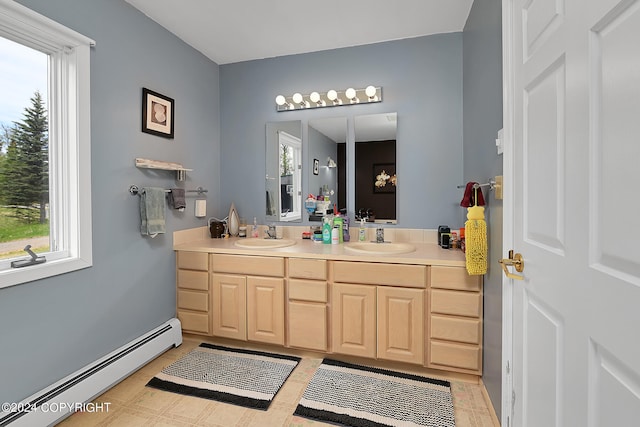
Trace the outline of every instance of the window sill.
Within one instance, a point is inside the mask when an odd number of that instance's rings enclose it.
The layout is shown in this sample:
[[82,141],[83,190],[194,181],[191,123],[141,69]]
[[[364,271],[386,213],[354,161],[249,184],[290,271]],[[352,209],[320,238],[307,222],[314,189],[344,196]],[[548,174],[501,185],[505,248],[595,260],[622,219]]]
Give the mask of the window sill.
[[0,271],[0,288],[4,288],[50,277],[82,269],[93,266],[91,259],[77,258],[65,258],[57,260],[47,261],[46,263],[20,268],[12,268]]

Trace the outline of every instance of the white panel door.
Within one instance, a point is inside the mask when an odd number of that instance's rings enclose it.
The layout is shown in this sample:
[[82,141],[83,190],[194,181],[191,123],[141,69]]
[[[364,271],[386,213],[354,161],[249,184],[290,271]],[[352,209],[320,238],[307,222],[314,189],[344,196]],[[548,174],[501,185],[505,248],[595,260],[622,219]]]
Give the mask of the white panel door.
[[638,172],[640,165],[640,0],[505,0],[505,105],[505,131],[511,141],[505,156],[505,197],[511,197],[512,230],[505,230],[505,249],[512,248],[525,258],[524,280],[508,280],[512,318],[504,319],[512,347],[512,390],[504,390],[510,407],[503,411],[503,425],[539,427],[640,426],[640,192]]

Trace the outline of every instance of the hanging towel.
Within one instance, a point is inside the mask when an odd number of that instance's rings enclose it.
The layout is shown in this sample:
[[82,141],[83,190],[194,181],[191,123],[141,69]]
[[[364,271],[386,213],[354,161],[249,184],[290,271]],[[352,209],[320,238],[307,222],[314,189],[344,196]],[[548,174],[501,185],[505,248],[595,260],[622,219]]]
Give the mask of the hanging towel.
[[141,234],[149,236],[153,238],[159,234],[165,234],[165,191],[163,188],[149,187],[144,187],[140,193]]
[[[460,201],[460,206],[464,207],[477,206],[484,206],[485,202],[483,196],[482,189],[479,187],[476,192],[473,187],[475,184],[480,185],[476,182],[467,182],[463,198],[461,202]],[[476,198],[476,193],[477,195],[477,201]]]
[[172,207],[180,211],[184,211],[186,207],[185,194],[185,190],[180,188],[172,188],[169,194],[169,202]]
[[266,214],[269,215],[274,215],[276,214],[273,200],[273,197],[270,190],[266,190]]
[[487,229],[484,217],[484,207],[476,206],[468,207],[467,221],[465,223],[465,246],[466,268],[469,275],[481,275],[486,274],[487,270],[488,244],[487,246]]

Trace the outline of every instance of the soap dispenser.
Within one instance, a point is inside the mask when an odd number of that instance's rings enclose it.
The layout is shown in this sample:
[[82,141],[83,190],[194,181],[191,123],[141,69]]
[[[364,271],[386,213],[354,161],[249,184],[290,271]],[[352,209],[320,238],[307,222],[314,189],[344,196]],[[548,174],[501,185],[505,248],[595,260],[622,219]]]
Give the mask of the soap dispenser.
[[359,236],[359,241],[361,242],[365,242],[366,240],[366,236],[365,219],[363,218],[360,219]]

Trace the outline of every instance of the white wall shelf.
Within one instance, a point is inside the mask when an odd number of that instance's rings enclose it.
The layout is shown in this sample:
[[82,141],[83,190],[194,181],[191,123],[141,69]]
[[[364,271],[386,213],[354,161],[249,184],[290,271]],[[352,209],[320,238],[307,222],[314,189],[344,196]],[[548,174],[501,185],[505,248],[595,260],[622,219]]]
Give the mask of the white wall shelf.
[[171,171],[176,171],[176,181],[185,181],[187,171],[193,171],[193,169],[184,168],[182,164],[173,162],[167,162],[163,161],[140,158],[135,158],[135,164],[137,168],[146,169],[151,169]]

